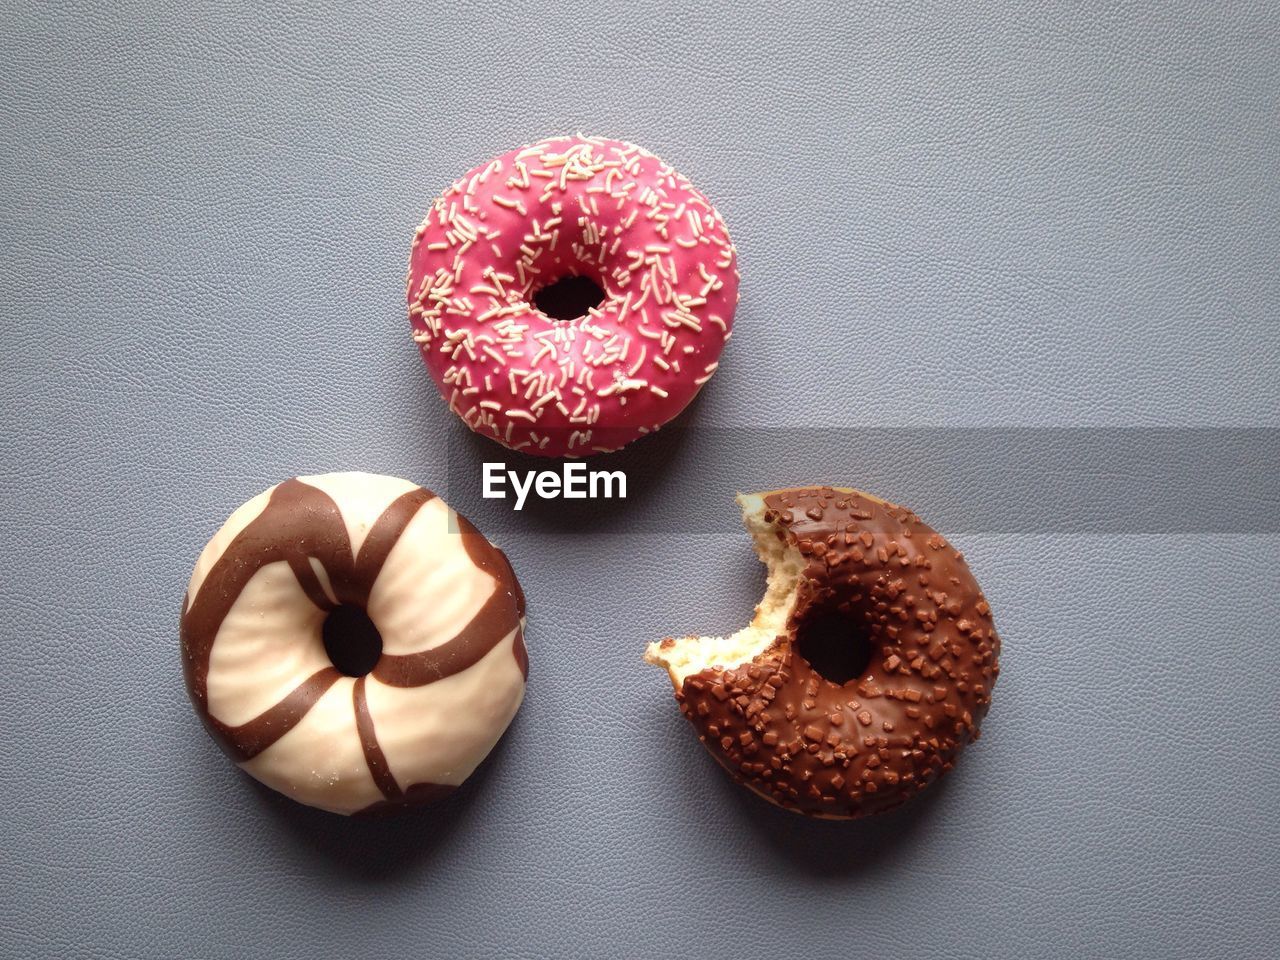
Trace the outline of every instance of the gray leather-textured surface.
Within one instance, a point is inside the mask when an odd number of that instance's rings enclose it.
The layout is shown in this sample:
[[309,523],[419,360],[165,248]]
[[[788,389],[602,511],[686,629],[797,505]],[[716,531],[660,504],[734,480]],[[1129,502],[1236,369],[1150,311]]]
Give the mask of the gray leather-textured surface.
[[[1196,482],[1195,457],[1169,456],[1166,428],[1258,428],[1257,461],[1274,463],[1280,409],[1280,6],[1267,3],[954,3],[745,9],[741,4],[540,3],[482,6],[4,3],[0,9],[0,596],[4,603],[0,681],[0,954],[26,958],[946,956],[960,958],[1267,956],[1280,936],[1276,487],[1254,468],[1240,485]],[[720,372],[681,424],[683,455],[648,460],[698,471],[720,521],[689,531],[641,522],[684,481],[657,470],[634,499],[580,515],[564,504],[497,525],[530,599],[532,675],[525,707],[489,765],[443,807],[397,821],[359,824],[302,809],[255,786],[218,755],[184,698],[175,635],[182,590],[199,547],[234,506],[285,475],[351,467],[415,477],[479,516],[478,462],[501,451],[465,440],[437,397],[408,338],[401,286],[410,235],[431,197],[468,166],[522,141],[576,129],[633,139],[666,157],[718,203],[741,250],[743,304]],[[957,537],[991,600],[1006,649],[985,736],[945,784],[901,811],[861,824],[810,823],[773,810],[729,785],[677,715],[665,677],[638,659],[644,642],[671,632],[732,630],[747,617],[762,582],[745,536],[733,531],[731,493],[818,463],[826,475],[962,519]],[[1079,468],[1080,512],[1107,502],[1103,518],[1069,523],[1055,494],[1037,528],[1033,478],[1060,492],[1064,457],[1018,448],[1018,518],[956,505],[1001,500],[1000,472],[950,471],[973,428],[1127,428],[1129,455]],[[923,430],[864,459],[834,444],[826,461],[786,426]],[[1185,477],[1128,517],[1110,501],[1144,487],[1129,467],[1148,445]]]

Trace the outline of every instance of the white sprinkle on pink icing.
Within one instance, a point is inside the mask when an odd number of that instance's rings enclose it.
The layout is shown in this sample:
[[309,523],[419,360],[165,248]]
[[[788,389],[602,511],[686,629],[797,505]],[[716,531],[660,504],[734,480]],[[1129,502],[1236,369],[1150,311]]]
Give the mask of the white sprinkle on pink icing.
[[[577,136],[556,138],[514,150],[467,173],[436,200],[414,237],[406,289],[414,340],[449,407],[471,428],[511,448],[549,456],[581,456],[614,450],[662,426],[685,407],[714,372],[732,329],[739,279],[734,248],[720,215],[692,185],[661,160],[631,143]],[[539,289],[568,276],[586,276],[604,291],[604,301],[574,320],[554,320],[533,305]]]

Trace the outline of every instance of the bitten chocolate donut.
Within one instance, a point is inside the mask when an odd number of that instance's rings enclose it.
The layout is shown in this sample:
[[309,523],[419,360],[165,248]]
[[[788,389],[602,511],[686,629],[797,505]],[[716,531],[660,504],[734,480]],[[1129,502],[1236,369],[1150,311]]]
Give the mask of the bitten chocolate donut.
[[650,645],[645,659],[668,670],[681,709],[717,761],[740,782],[777,805],[807,815],[834,819],[862,817],[897,806],[951,768],[962,747],[978,737],[998,672],[999,643],[986,600],[960,554],[912,512],[859,491],[816,486],[739,497],[747,527],[768,570],[768,587],[750,626],[727,638],[668,638]]
[[436,200],[414,237],[406,283],[410,320],[424,361],[449,407],[473,430],[516,450],[548,456],[581,456],[613,450],[661,426],[681,412],[716,370],[721,352],[730,335],[739,290],[736,254],[721,217],[707,199],[666,163],[633,144],[592,137],[560,137],[514,150],[468,172]]
[[403,479],[359,473],[337,473],[286,480],[238,508],[203,549],[190,580],[179,625],[184,671],[190,697],[212,738],[243,769],[265,784],[303,803],[344,814],[386,811],[440,797],[465,780],[500,738],[521,703],[527,674],[523,594],[505,555],[431,492]]

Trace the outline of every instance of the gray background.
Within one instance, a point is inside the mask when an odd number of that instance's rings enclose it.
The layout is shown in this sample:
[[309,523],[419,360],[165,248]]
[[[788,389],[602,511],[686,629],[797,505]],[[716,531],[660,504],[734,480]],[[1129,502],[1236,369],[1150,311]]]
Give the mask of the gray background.
[[[718,773],[677,714],[664,677],[638,660],[643,643],[670,632],[730,630],[744,621],[763,582],[728,497],[765,480],[845,479],[929,512],[1001,498],[1000,474],[948,473],[969,428],[1124,427],[1139,453],[1160,428],[1261,428],[1257,459],[1274,467],[1280,412],[1280,6],[1262,3],[956,3],[772,9],[699,4],[543,3],[479,7],[4,3],[0,18],[0,508],[0,953],[16,957],[951,957],[1266,956],[1280,934],[1276,488],[1196,483],[1195,457],[1173,456],[1186,487],[1118,523],[965,522],[958,537],[993,604],[1006,652],[985,736],[946,783],[901,811],[858,825],[803,822],[743,795]],[[389,823],[353,823],[291,805],[235,773],[201,730],[182,691],[175,628],[183,586],[200,546],[233,507],[284,475],[357,467],[447,486],[456,507],[479,514],[477,462],[499,449],[469,441],[438,399],[408,338],[401,284],[411,233],[433,195],[469,166],[521,142],[576,128],[636,140],[670,160],[718,203],[740,248],[744,298],[721,370],[691,412],[636,460],[689,465],[650,474],[634,500],[583,516],[564,506],[499,526],[530,599],[532,676],[525,707],[490,763],[443,807]],[[786,426],[930,430],[898,468],[889,442],[873,457],[815,450]],[[723,523],[694,531],[628,524],[678,491],[684,469],[700,471]],[[1136,490],[1129,468],[1088,461],[1078,472],[1082,511]],[[1062,458],[1027,455],[1018,476],[1057,484]]]

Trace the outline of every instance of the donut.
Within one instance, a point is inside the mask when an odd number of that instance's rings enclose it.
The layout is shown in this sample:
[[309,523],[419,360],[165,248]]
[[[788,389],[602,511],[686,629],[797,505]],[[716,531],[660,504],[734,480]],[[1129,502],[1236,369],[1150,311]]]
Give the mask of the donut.
[[966,743],[977,739],[998,672],[999,643],[988,604],[961,554],[911,511],[862,492],[846,488],[810,487],[739,496],[745,523],[767,568],[767,588],[750,626],[726,638],[667,638],[649,645],[645,659],[667,670],[680,708],[712,755],[739,783],[786,810],[821,818],[852,819],[884,811],[907,800],[950,769]]
[[235,510],[202,551],[191,575],[179,623],[186,689],[206,729],[226,754],[253,778],[302,803],[340,814],[388,812],[436,799],[463,782],[495,745],[521,704],[528,670],[523,594],[506,556],[433,493],[407,480],[356,472],[286,479]]
[[731,333],[739,282],[736,253],[719,213],[683,176],[641,147],[615,140],[575,136],[550,139],[511,151],[468,172],[437,199],[414,235],[408,272],[407,295],[411,325],[424,362],[449,407],[474,431],[527,454],[579,457],[614,450],[658,428],[681,412],[716,371],[722,349]]

